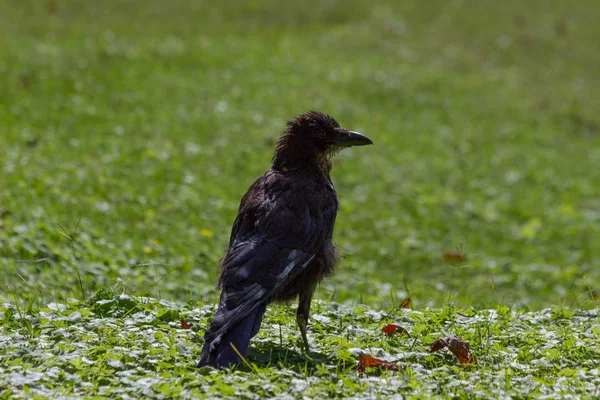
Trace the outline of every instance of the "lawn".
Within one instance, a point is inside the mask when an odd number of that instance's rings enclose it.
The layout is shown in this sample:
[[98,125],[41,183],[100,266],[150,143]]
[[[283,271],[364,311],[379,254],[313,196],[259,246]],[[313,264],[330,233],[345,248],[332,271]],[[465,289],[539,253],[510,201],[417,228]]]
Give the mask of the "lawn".
[[[220,2],[172,0],[87,2],[71,0],[0,1],[0,233],[0,397],[88,396],[159,397],[210,395],[264,396],[446,396],[503,397],[600,395],[598,291],[600,287],[600,91],[600,3],[591,0],[510,2],[425,1]],[[331,114],[344,126],[367,134],[376,144],[339,153],[332,175],[341,201],[334,239],[343,257],[335,275],[317,290],[310,330],[315,353],[307,358],[301,352],[290,306],[271,307],[247,365],[233,374],[193,369],[202,344],[202,333],[217,298],[216,273],[240,199],[251,182],[269,168],[274,143],[289,118],[311,108]],[[451,356],[427,353],[430,342],[454,332],[470,342],[479,364],[461,367]],[[402,371],[360,374],[355,371],[358,349],[398,363]],[[386,337],[379,329],[391,321],[405,324],[412,337]],[[190,318],[192,329],[181,329],[179,317]],[[410,296],[414,311],[399,307]]]

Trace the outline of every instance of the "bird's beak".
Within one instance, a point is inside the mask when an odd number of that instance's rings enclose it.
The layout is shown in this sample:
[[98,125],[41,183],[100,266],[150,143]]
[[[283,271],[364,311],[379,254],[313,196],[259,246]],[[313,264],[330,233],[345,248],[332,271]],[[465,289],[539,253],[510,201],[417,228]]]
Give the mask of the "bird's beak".
[[333,140],[335,144],[343,147],[358,146],[373,144],[372,140],[366,136],[360,133],[352,131],[346,130],[341,128],[336,130],[336,134]]

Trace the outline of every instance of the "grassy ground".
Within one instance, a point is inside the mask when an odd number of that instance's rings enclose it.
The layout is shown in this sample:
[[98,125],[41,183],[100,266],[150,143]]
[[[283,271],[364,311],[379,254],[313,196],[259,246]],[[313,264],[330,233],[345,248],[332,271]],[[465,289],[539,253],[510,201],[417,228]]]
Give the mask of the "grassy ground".
[[[516,312],[505,306],[481,311],[448,307],[442,309],[417,311],[401,309],[378,311],[363,306],[349,307],[330,302],[315,302],[310,339],[312,352],[305,357],[295,325],[295,308],[282,307],[270,312],[248,355],[250,363],[234,371],[219,372],[207,367],[197,370],[191,361],[199,356],[202,331],[214,311],[214,307],[113,295],[106,290],[86,303],[52,303],[41,309],[16,308],[10,305],[1,306],[0,347],[4,352],[0,378],[0,398],[7,399],[15,397],[46,398],[89,396],[117,398],[197,398],[202,396],[256,399],[262,397],[309,398],[351,397],[362,398],[389,398],[395,394],[424,399],[436,396],[469,398],[598,397],[600,393],[600,315],[597,310],[546,309],[535,312]],[[430,343],[453,332],[470,343],[470,350],[477,360],[477,365],[462,365],[449,353],[430,353]],[[356,369],[356,361],[361,351],[397,364],[399,372],[370,370],[360,374]],[[389,337],[381,332],[382,326],[392,322],[400,323],[411,335],[398,334]],[[180,317],[193,324],[189,330],[181,329]]]
[[[216,263],[223,253],[240,198],[250,183],[268,168],[273,145],[286,119],[311,108],[330,113],[345,126],[366,133],[376,145],[340,153],[332,172],[341,202],[334,239],[344,257],[335,276],[317,291],[317,299],[344,304],[342,316],[361,312],[365,303],[374,309],[393,310],[407,297],[432,320],[458,309],[450,321],[467,314],[474,330],[487,329],[489,312],[469,309],[516,310],[502,313],[503,330],[490,330],[485,340],[464,330],[483,358],[484,368],[464,371],[435,356],[408,356],[423,385],[415,394],[452,394],[454,382],[435,374],[441,364],[475,387],[479,374],[494,373],[495,385],[508,374],[504,340],[520,340],[520,318],[540,320],[546,331],[565,335],[598,337],[594,298],[600,285],[600,100],[599,5],[596,1],[464,2],[278,2],[265,0],[244,2],[130,1],[89,2],[49,0],[0,3],[0,263],[0,297],[23,311],[2,311],[0,358],[10,364],[21,339],[35,343],[57,322],[79,310],[83,319],[72,322],[76,332],[99,317],[89,302],[98,289],[117,287],[126,294],[191,304],[141,307],[148,313],[160,313],[163,308],[194,316],[203,327],[208,305],[215,302]],[[343,381],[356,379],[354,370],[341,368],[326,325],[312,320],[326,361],[323,368],[335,368]],[[598,375],[597,346],[579,357],[580,364],[552,363],[557,381],[560,367]],[[297,364],[288,362],[280,373],[247,371],[226,379],[243,381],[250,376],[268,380],[299,372]],[[573,309],[560,331],[538,310],[553,306]],[[529,380],[545,379],[547,369],[533,358],[520,361]],[[7,367],[0,373],[0,393],[25,393],[24,384],[14,383]],[[262,337],[265,341],[280,317],[287,323],[288,307],[273,310]],[[38,355],[24,354],[21,368],[44,372]],[[166,370],[174,377],[193,376],[182,358]],[[380,393],[366,377],[355,389],[337,394]],[[378,334],[371,319],[352,322],[371,334],[361,347]],[[139,324],[130,314],[110,327],[106,341],[126,323]],[[408,344],[395,343],[385,354],[399,361]],[[503,380],[507,393],[516,396],[536,395]],[[67,303],[69,308],[40,317],[49,303]],[[417,339],[423,345],[443,328],[436,325]],[[184,338],[194,356],[201,345],[185,331]],[[469,259],[458,262],[445,260],[443,254],[458,251]],[[305,375],[325,386],[315,364]],[[563,390],[594,395],[593,389],[566,385]],[[144,340],[150,352],[154,337],[141,333],[130,340]],[[226,376],[207,374],[200,388]],[[117,390],[121,385],[109,379],[96,384]],[[64,350],[64,354],[78,357],[89,349]],[[429,385],[445,387],[438,393],[423,389]],[[85,384],[72,393],[93,393]],[[72,342],[81,344],[87,337],[74,335]],[[389,379],[410,381],[405,373]],[[81,380],[94,384],[100,375]],[[320,302],[323,311],[335,306]],[[466,394],[481,395],[472,387]]]

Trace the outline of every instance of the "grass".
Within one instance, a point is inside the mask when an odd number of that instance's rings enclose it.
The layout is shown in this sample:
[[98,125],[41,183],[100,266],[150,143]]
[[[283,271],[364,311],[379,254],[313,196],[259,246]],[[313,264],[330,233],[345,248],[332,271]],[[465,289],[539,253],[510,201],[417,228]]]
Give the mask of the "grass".
[[[523,397],[558,393],[597,396],[598,349],[583,340],[598,337],[597,299],[600,285],[600,119],[598,29],[600,6],[595,1],[465,2],[302,2],[253,1],[218,4],[206,1],[88,2],[48,0],[0,3],[0,183],[0,297],[5,303],[0,314],[0,394],[6,397],[36,395],[107,395],[169,397],[177,390],[254,393],[268,386],[272,396],[289,388],[297,397],[308,390],[297,379],[323,390],[313,394],[388,396],[389,392],[411,395]],[[215,276],[239,202],[248,185],[268,168],[274,142],[286,120],[310,108],[331,113],[346,127],[366,133],[376,146],[347,150],[337,157],[332,174],[341,202],[334,239],[344,257],[335,276],[317,290],[319,315],[340,312],[341,327],[312,319],[310,332],[320,356],[314,363],[298,353],[277,364],[252,356],[256,370],[200,375],[191,367],[202,342],[190,333],[202,330],[216,297]],[[481,364],[477,367],[458,368],[451,358],[425,354],[428,341],[447,331],[469,339]],[[254,349],[267,353],[271,340],[297,351],[295,330],[287,306],[273,307]],[[352,348],[370,348],[373,339],[386,358],[407,364],[407,372],[357,378]],[[146,351],[153,362],[136,371],[122,349],[108,358],[123,362],[122,369],[75,360],[100,360],[88,353],[111,347],[111,341]],[[381,313],[383,319],[404,318],[417,328],[415,343],[381,337],[375,317],[353,320],[359,313]],[[112,315],[94,309],[100,293],[110,293],[104,301],[130,295],[118,310],[135,306],[136,313]],[[42,356],[58,323],[68,337],[51,362]],[[145,394],[123,378],[128,375],[158,379]],[[177,331],[175,314],[188,315],[196,322],[192,331]],[[85,324],[101,324],[104,318],[116,319],[93,336],[85,336]],[[567,342],[543,349],[544,330]],[[393,311],[410,295],[416,311]],[[142,313],[152,321],[167,312],[164,327],[132,316]],[[447,252],[459,252],[469,258],[456,262],[444,259]],[[184,351],[164,344],[173,337],[187,345]],[[18,380],[29,370],[44,375],[38,380]],[[47,310],[48,304],[65,304],[66,309]],[[65,358],[78,365],[63,369]],[[357,332],[344,331],[344,321]],[[67,319],[79,311],[82,319]]]
[[[191,360],[198,358],[202,340],[202,327],[208,323],[215,307],[192,303],[184,304],[114,294],[104,290],[87,302],[52,303],[41,309],[21,309],[9,304],[1,305],[0,347],[4,353],[1,379],[10,384],[0,388],[0,398],[26,397],[37,398],[77,397],[158,398],[194,398],[201,397],[256,398],[288,395],[294,398],[345,397],[384,397],[404,395],[414,398],[429,398],[433,396],[475,398],[598,396],[600,392],[600,369],[597,361],[600,355],[600,318],[597,310],[544,309],[536,312],[519,312],[503,306],[488,310],[446,308],[418,311],[399,309],[376,311],[365,306],[350,307],[331,302],[316,301],[310,330],[311,354],[304,355],[301,341],[295,327],[295,308],[282,306],[270,311],[248,357],[251,363],[234,371],[219,372],[207,367],[197,370]],[[468,341],[479,364],[462,366],[450,353],[429,353],[430,343],[452,331]],[[356,358],[361,351],[398,364],[401,372],[369,370],[363,374],[356,372]],[[385,336],[380,329],[389,322],[397,322],[409,331],[410,335]],[[181,329],[180,316],[193,326],[187,330]]]

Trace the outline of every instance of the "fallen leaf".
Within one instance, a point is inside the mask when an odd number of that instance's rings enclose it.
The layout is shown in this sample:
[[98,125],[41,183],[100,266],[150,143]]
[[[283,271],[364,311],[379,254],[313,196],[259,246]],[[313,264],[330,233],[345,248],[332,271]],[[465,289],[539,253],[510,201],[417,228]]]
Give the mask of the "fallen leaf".
[[554,31],[556,36],[564,36],[567,34],[568,28],[568,24],[566,20],[560,20],[555,23],[554,27]]
[[466,255],[460,252],[445,252],[442,257],[445,261],[458,262],[463,262],[467,260],[468,258]]
[[390,335],[397,332],[405,334],[409,336],[411,336],[410,335],[406,329],[397,324],[393,323],[389,324],[382,328],[382,332],[383,332],[388,335]]
[[368,368],[377,367],[375,368],[397,371],[400,369],[395,363],[386,361],[363,353],[361,352],[359,355],[359,362],[357,366],[357,371],[363,373]]
[[54,14],[57,12],[58,8],[57,2],[55,0],[51,0],[47,2],[46,7],[46,12],[49,14]]
[[409,297],[403,301],[400,305],[400,308],[410,308],[412,300],[411,301],[411,297]]
[[186,322],[184,318],[181,318],[180,320],[181,328],[186,330],[193,326],[193,323],[189,322],[191,323]]
[[26,74],[21,74],[18,79],[17,84],[18,87],[22,89],[27,89],[30,87],[31,79],[30,75]]
[[453,334],[453,335],[438,339],[431,344],[430,352],[435,352],[441,349],[446,348],[452,352],[458,359],[461,364],[477,364],[477,361],[474,355],[470,354],[469,349],[469,343],[466,341]]
[[513,17],[513,21],[514,25],[518,27],[518,28],[522,28],[526,27],[527,22],[525,16],[523,15],[517,15]]

